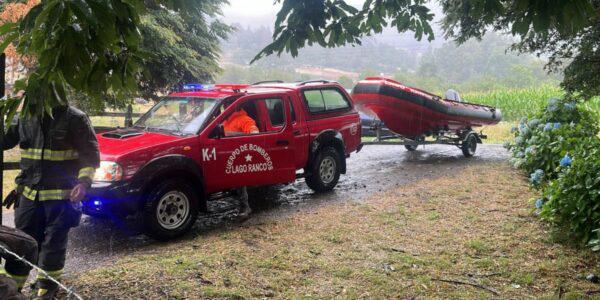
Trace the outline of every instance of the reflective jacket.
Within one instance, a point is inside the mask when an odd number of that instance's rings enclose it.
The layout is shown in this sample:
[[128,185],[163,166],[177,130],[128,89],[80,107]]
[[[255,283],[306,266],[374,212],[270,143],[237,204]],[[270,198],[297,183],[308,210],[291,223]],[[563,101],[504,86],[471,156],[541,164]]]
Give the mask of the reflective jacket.
[[21,171],[16,180],[19,189],[26,198],[33,200],[37,199],[41,201],[68,199],[72,188],[78,183],[83,183],[90,187],[95,170],[99,165],[99,152],[97,139],[88,117],[82,112],[70,106],[66,106],[53,109],[53,117],[48,116],[36,118],[15,118],[4,137],[4,149],[10,149],[19,144],[21,151]]
[[223,124],[225,133],[232,132],[236,132],[248,134],[259,131],[255,121],[249,116],[245,110],[241,109],[241,110],[234,112]]

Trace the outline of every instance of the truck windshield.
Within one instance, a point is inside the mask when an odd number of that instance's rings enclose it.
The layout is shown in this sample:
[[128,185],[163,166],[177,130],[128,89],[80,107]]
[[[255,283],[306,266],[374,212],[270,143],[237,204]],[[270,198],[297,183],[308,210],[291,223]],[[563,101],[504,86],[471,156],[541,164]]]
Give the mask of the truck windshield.
[[141,127],[150,130],[158,130],[184,134],[196,134],[204,123],[218,99],[212,98],[184,97],[165,97],[148,112],[136,122],[135,127]]

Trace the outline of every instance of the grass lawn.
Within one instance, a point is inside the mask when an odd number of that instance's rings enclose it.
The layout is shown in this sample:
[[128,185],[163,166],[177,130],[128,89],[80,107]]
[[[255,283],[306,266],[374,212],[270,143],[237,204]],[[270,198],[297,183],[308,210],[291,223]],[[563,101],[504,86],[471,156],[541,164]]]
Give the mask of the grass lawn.
[[564,292],[571,295],[594,294],[600,287],[581,278],[591,272],[600,272],[600,255],[566,244],[535,216],[530,199],[533,195],[521,174],[504,163],[472,166],[452,177],[424,180],[376,195],[362,203],[343,203],[324,205],[277,219],[265,217],[243,225],[232,225],[138,252],[105,267],[72,276],[69,280],[85,298],[105,297],[110,298],[264,298],[403,298],[407,297],[444,298],[522,298],[546,296],[552,297]]

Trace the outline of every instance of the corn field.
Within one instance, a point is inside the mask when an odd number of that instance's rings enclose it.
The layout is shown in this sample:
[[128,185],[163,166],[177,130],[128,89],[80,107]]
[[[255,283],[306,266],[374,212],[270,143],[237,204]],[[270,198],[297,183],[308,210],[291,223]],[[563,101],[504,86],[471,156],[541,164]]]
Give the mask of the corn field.
[[[508,121],[515,121],[531,112],[537,111],[545,106],[550,98],[555,97],[561,97],[564,93],[559,87],[547,85],[522,89],[510,89],[494,91],[480,92],[473,92],[465,93],[461,96],[464,100],[469,102],[488,105],[500,108],[503,113],[503,120]],[[596,98],[585,105],[590,105],[594,110],[600,112],[600,99]]]

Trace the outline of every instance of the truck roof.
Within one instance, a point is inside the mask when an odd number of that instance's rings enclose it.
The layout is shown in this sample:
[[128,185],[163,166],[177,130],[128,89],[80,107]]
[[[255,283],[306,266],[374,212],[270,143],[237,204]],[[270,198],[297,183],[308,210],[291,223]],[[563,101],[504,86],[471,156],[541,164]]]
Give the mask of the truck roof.
[[239,95],[250,94],[284,93],[293,90],[297,90],[303,87],[308,86],[337,85],[337,82],[322,80],[314,80],[311,81],[287,83],[279,81],[269,81],[256,83],[252,85],[234,84],[219,84],[211,86],[207,86],[202,89],[197,90],[177,92],[170,94],[170,96],[179,97],[192,97],[215,98],[222,98]]

